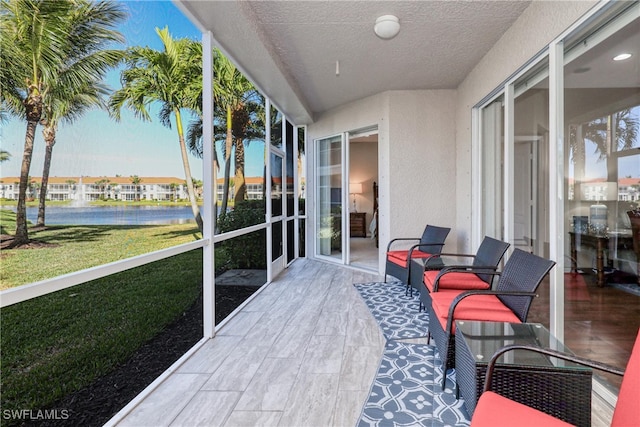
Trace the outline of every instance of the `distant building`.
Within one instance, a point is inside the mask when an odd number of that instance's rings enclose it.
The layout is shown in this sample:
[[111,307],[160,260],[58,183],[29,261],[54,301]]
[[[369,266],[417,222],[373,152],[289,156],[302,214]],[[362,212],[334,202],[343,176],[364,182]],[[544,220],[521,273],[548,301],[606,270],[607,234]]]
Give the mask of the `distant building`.
[[[628,178],[619,178],[617,183],[613,182],[608,182],[603,178],[579,182],[574,182],[571,178],[569,181],[569,188],[568,200],[576,200],[576,196],[583,201],[615,201],[636,202],[640,201],[640,178]],[[574,194],[579,190],[578,194]]]
[[[188,198],[188,191],[184,179],[173,177],[139,177],[139,184],[134,184],[131,177],[49,177],[47,193],[47,200],[66,201],[66,200],[91,201],[106,199],[130,201],[143,200],[168,201]],[[263,177],[245,177],[246,199],[251,200],[263,199],[265,190]],[[0,198],[12,200],[17,200],[19,192],[19,177],[5,177],[0,179]],[[37,199],[40,193],[41,177],[31,177],[31,183],[27,194],[28,198]],[[222,201],[224,189],[224,178],[217,178],[216,197],[218,202]],[[281,195],[282,191],[281,179],[277,177],[272,177],[272,193]],[[232,177],[229,192],[229,200],[233,200],[236,192]],[[292,178],[287,178],[288,185],[287,194],[293,191]],[[300,190],[301,197],[304,197],[304,183]],[[200,189],[196,189],[197,197],[201,196]]]
[[[188,198],[187,188],[184,179],[173,177],[139,177],[139,182],[134,184],[131,177],[85,177],[50,177],[47,187],[47,200],[65,201],[66,200],[91,201],[103,199],[123,200],[127,201],[144,200],[169,201]],[[5,177],[0,179],[0,198],[17,200],[19,192],[19,177]],[[33,198],[38,198],[42,181],[40,177],[32,177],[27,196]]]

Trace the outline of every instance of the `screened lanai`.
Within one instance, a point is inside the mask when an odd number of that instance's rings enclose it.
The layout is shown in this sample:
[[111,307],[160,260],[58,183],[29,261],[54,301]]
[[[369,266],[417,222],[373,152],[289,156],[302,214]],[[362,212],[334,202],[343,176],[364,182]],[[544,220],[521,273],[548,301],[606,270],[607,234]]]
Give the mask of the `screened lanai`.
[[[625,239],[632,226],[624,216],[640,203],[640,141],[623,130],[637,128],[640,100],[638,36],[640,5],[636,2],[254,2],[181,0],[173,3],[200,32],[203,51],[203,93],[202,114],[202,141],[216,140],[213,52],[217,47],[257,89],[264,112],[262,141],[253,141],[244,148],[259,150],[258,172],[246,176],[247,198],[259,193],[265,202],[253,223],[216,228],[224,170],[214,167],[224,153],[202,143],[202,233],[197,240],[3,293],[3,307],[120,272],[195,252],[195,282],[201,281],[203,316],[202,339],[110,422],[156,423],[157,403],[169,411],[177,390],[185,392],[183,420],[175,414],[162,420],[167,424],[193,421],[207,405],[224,407],[226,423],[293,425],[319,419],[323,425],[349,425],[359,417],[385,344],[372,317],[352,288],[355,283],[377,283],[384,272],[385,245],[394,237],[418,235],[428,223],[452,228],[444,246],[450,251],[473,253],[486,234],[557,262],[533,307],[531,316],[577,353],[623,367],[640,324],[638,295],[629,276],[637,276],[637,257]],[[221,391],[206,382],[221,375],[229,354],[258,351],[237,346],[249,328],[258,332],[272,324],[290,326],[272,336],[280,342],[257,359],[268,362],[247,369],[286,372],[317,360],[292,360],[296,343],[301,355],[316,348],[329,353],[326,370],[301,369],[293,390],[300,400],[277,399],[263,383],[247,389],[251,375]],[[216,290],[226,279],[221,276],[215,249],[223,249],[239,260],[258,241],[262,265],[255,293],[224,321],[216,321]],[[592,225],[592,205],[604,205],[608,247],[603,252],[585,242],[574,249],[577,225],[585,216]],[[614,378],[595,381],[596,412],[609,413],[619,385]],[[378,16],[397,15],[401,31],[391,39],[379,38],[373,29]],[[333,403],[306,418],[299,408],[328,395]],[[634,50],[630,60],[609,64],[610,53]],[[337,354],[330,344],[334,334],[342,344]],[[258,411],[250,399],[268,399]],[[569,274],[578,274],[581,281],[568,283]],[[607,312],[624,313],[613,321]],[[307,315],[316,322],[296,322]]]

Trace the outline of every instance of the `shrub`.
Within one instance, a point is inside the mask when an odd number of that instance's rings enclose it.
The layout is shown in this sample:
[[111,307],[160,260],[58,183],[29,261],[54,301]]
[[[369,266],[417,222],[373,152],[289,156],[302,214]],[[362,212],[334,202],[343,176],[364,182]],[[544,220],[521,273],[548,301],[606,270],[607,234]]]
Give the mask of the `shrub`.
[[[226,269],[266,269],[266,230],[262,229],[256,232],[234,238],[220,243],[215,255],[225,258],[222,268]],[[263,223],[265,219],[266,206],[264,200],[248,200],[237,204],[232,210],[220,214],[218,221],[218,228],[221,233],[232,231]]]

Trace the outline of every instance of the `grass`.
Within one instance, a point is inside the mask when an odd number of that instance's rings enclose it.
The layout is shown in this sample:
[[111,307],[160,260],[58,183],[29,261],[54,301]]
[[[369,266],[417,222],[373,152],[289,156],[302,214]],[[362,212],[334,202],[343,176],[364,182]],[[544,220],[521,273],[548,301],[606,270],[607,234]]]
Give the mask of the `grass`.
[[[195,224],[176,224],[178,225],[146,226],[51,226],[43,231],[29,231],[29,238],[52,245],[37,249],[23,249],[3,251],[2,258],[2,268],[0,272],[0,290],[46,279],[142,254],[196,240],[202,236]],[[0,225],[3,230],[15,230],[15,213],[0,209]]]
[[2,391],[1,404],[3,410],[45,409],[62,397],[89,384],[97,378],[109,372],[132,355],[138,348],[179,316],[196,300],[202,285],[202,250],[198,249],[163,260],[4,308],[0,314],[1,373],[0,382]]
[[[202,289],[202,249],[185,253],[3,308],[0,312],[0,406],[3,410],[46,409],[65,396],[88,385],[131,357],[140,346],[152,338],[194,303]],[[198,239],[201,235],[194,224],[156,226],[52,226],[40,231],[30,230],[29,238],[50,244],[43,248],[6,250],[1,253],[0,290],[50,278]],[[15,229],[15,213],[0,209],[0,226],[4,232]],[[216,271],[230,264],[221,248],[216,248]],[[4,420],[3,425],[13,422]]]
[[[197,298],[202,288],[202,249],[192,251],[4,308],[0,311],[0,372],[1,406],[3,410],[44,409],[66,395],[87,386],[125,361],[143,344],[182,314]],[[43,248],[3,250],[0,277],[0,290],[21,285],[195,240],[201,236],[194,224],[159,226],[53,226],[41,231],[30,231],[30,238],[51,244]],[[15,213],[0,209],[0,225],[3,231],[15,229]]]

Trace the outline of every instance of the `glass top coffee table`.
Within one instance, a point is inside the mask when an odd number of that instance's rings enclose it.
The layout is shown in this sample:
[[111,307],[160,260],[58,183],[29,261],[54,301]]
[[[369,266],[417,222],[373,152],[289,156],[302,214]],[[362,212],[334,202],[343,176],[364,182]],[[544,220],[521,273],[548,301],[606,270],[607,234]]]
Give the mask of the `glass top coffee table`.
[[[578,426],[591,426],[591,406],[592,372],[590,368],[525,350],[516,350],[507,353],[500,359],[494,372],[491,390],[506,397],[537,409]],[[459,393],[464,400],[468,413],[472,415],[484,386],[486,368],[491,358],[496,351],[508,345],[517,344],[551,348],[563,352],[572,353],[569,349],[562,344],[541,324],[464,321],[456,321],[456,378]]]

